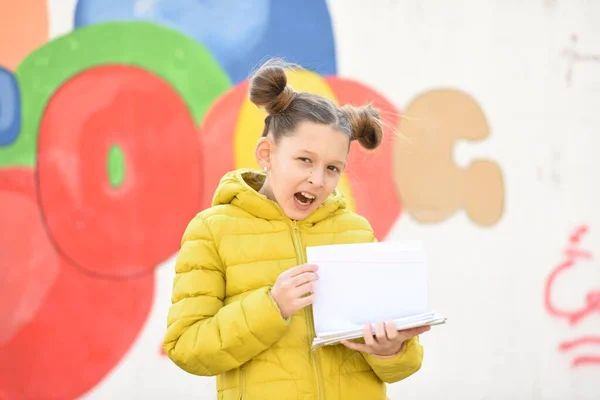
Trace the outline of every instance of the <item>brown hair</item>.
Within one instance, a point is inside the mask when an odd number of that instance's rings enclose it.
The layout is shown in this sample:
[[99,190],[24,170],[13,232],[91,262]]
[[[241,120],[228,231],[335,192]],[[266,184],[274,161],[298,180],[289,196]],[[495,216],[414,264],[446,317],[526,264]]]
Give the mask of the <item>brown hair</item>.
[[291,134],[299,123],[305,121],[328,125],[346,134],[350,140],[357,140],[365,149],[375,149],[381,144],[383,137],[383,130],[378,111],[370,105],[358,107],[347,105],[339,107],[329,100],[321,96],[305,92],[296,92],[287,83],[286,69],[298,69],[296,65],[286,64],[278,60],[269,60],[251,78],[249,93],[250,100],[256,105],[265,109],[268,114],[262,136],[266,136],[270,131],[276,141],[281,137]]

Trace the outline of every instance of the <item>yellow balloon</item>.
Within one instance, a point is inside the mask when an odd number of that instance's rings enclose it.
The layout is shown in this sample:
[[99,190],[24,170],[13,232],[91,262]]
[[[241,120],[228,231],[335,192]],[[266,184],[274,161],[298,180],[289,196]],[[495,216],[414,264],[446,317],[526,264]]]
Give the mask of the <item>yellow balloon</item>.
[[[235,132],[234,151],[236,168],[259,168],[255,157],[254,150],[256,143],[260,137],[264,127],[264,121],[267,115],[264,111],[255,106],[247,97],[241,107]],[[317,74],[309,71],[299,70],[301,71],[287,71],[288,79],[288,84],[298,91],[304,92],[308,92],[320,95],[338,104],[337,99],[329,86],[323,78]],[[351,210],[355,210],[355,204],[346,174],[342,174],[337,188],[347,197],[348,206]]]

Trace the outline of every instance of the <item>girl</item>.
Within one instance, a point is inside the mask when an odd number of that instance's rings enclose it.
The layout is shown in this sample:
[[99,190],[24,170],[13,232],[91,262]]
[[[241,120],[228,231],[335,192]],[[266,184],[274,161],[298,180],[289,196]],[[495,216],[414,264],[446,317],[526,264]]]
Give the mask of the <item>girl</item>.
[[345,167],[351,141],[356,140],[367,149],[374,149],[381,143],[383,135],[378,113],[371,105],[359,108],[348,106],[338,107],[328,100],[313,94],[296,92],[288,85],[284,68],[269,62],[256,72],[250,83],[250,101],[268,112],[263,133],[255,148],[256,158],[263,171],[243,169],[230,172],[223,177],[213,199],[213,206],[199,213],[190,223],[185,231],[177,261],[164,350],[174,363],[189,373],[205,376],[217,376],[218,398],[223,400],[240,399],[263,400],[310,399],[377,400],[386,398],[386,384],[407,378],[420,368],[424,353],[417,337],[429,327],[397,331],[391,322],[378,322],[373,333],[370,324],[365,324],[364,340],[311,350],[311,344],[315,335],[312,317],[312,282],[318,279],[317,266],[305,264],[305,247],[319,245],[366,242],[375,240],[370,224],[362,217],[348,210],[344,196],[335,188]]

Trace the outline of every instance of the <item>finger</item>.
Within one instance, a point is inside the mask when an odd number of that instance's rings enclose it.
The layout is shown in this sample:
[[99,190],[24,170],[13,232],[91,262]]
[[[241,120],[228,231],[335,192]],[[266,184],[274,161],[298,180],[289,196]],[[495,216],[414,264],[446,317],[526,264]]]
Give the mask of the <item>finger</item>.
[[344,340],[340,342],[340,343],[350,349],[363,352],[369,352],[369,348],[365,344],[361,344],[352,342],[350,341]]
[[314,295],[311,294],[311,295],[297,299],[295,304],[298,306],[298,310],[299,309],[303,308],[313,303],[314,299]]
[[306,272],[301,274],[297,275],[291,279],[291,285],[294,286],[299,286],[306,283],[317,280],[319,278],[317,274],[312,272]]
[[381,320],[375,324],[375,330],[377,341],[380,343],[384,343],[388,341],[384,324]]
[[432,326],[427,325],[425,326],[419,327],[403,330],[405,331],[398,331],[406,335],[413,336],[418,335],[430,330]]
[[431,326],[427,325],[422,327],[416,328],[416,332],[415,335],[419,335],[428,331],[431,329]]
[[398,336],[398,332],[395,325],[392,321],[387,321],[385,325],[385,329],[387,337],[390,341],[394,341]]
[[427,331],[431,329],[431,327],[429,326],[426,326],[422,327],[414,328],[398,331],[398,335],[404,340],[408,340]]
[[289,277],[294,277],[305,272],[315,272],[318,270],[318,266],[313,264],[303,264],[292,268],[285,272],[287,273]]
[[373,333],[372,329],[371,324],[370,322],[366,322],[364,328],[364,340],[366,345],[368,346],[372,346],[376,344]]
[[314,291],[314,283],[310,282],[299,286],[292,289],[291,294],[293,298],[297,298],[305,295]]

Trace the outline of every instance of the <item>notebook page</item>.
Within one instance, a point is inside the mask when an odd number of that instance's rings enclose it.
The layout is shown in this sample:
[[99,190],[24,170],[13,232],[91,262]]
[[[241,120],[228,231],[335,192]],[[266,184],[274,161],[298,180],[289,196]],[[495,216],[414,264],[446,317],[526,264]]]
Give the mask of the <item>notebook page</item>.
[[425,253],[421,241],[387,241],[385,242],[320,246],[307,248],[307,261],[318,265],[320,279],[315,283],[313,311],[315,326],[317,335],[327,332],[336,332],[355,329],[362,326],[366,321],[390,320],[427,313],[427,282]]

